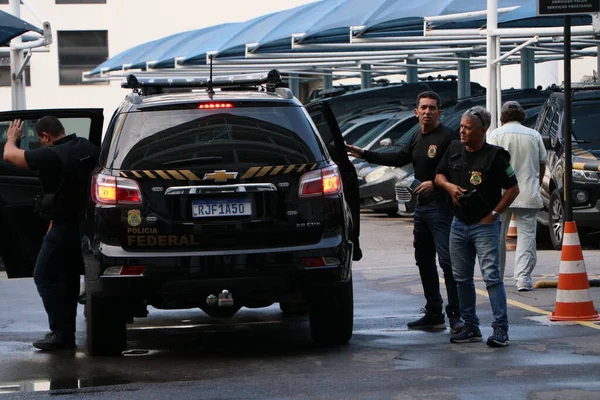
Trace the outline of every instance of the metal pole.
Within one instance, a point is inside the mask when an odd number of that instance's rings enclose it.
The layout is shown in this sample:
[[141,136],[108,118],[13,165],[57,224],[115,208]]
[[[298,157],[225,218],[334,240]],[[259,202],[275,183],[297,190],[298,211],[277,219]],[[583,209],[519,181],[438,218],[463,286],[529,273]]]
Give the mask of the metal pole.
[[361,67],[361,89],[366,89],[371,87],[371,65],[367,64],[362,64]]
[[486,107],[491,114],[491,120],[490,131],[495,129],[497,126],[497,84],[497,70],[493,62],[497,58],[496,43],[495,37],[490,34],[497,29],[498,20],[497,5],[497,0],[487,0],[487,58],[488,82],[486,94]]
[[534,88],[535,66],[535,57],[534,50],[530,49],[521,49],[521,89]]
[[[10,55],[10,65],[11,85],[12,107],[13,110],[22,110],[26,108],[25,93],[26,88],[25,85],[25,73],[18,77],[17,73],[23,64],[23,50],[11,48]],[[20,0],[9,0],[9,3],[11,12],[15,17],[20,18]],[[11,46],[21,44],[22,40],[19,36],[11,41]]]
[[[470,61],[466,60],[458,60],[458,98],[468,97],[471,95],[470,76]],[[463,57],[468,57],[471,55],[468,53],[460,55]]]
[[299,98],[300,94],[300,88],[299,75],[297,74],[289,74],[288,77],[288,86],[291,91],[296,98]]
[[[407,82],[410,83],[418,83],[418,68],[414,67],[410,68],[407,68]],[[415,57],[409,56],[406,60],[406,64],[408,65],[412,65],[416,66],[418,61]]]
[[323,89],[331,89],[333,86],[333,81],[332,70],[328,69],[327,68],[324,72],[326,73],[323,75]]
[[600,42],[597,46],[597,62],[596,77],[595,81],[597,82],[600,81]]
[[[496,123],[496,127],[500,126],[500,111],[502,103],[502,95],[501,72],[501,66],[502,66],[501,62],[495,63],[496,71],[496,105],[495,109]],[[500,37],[496,35],[495,39],[496,43],[496,59],[500,57],[501,50],[500,41]]]
[[572,176],[572,144],[571,137],[572,129],[571,106],[572,99],[571,86],[571,15],[566,15],[564,19],[565,24],[564,27],[564,100],[565,104],[564,115],[564,136],[565,158],[564,192],[565,218],[565,222],[573,222],[572,211],[572,192],[571,188]]

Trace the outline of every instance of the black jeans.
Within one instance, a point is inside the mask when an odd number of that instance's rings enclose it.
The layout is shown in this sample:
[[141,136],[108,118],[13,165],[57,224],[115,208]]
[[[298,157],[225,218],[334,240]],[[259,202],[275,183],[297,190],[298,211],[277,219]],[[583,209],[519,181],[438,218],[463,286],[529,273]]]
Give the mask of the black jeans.
[[415,258],[420,274],[426,300],[426,312],[433,314],[441,314],[443,303],[440,288],[439,277],[436,262],[436,252],[444,276],[448,299],[448,304],[446,308],[446,314],[450,317],[460,317],[460,309],[456,282],[453,276],[449,250],[449,240],[451,224],[453,217],[452,213],[446,208],[440,206],[433,202],[428,204],[416,206],[414,214],[414,236]]
[[80,272],[83,268],[83,262],[78,225],[74,223],[55,221],[51,229],[44,238],[42,246],[38,256],[34,270],[34,280],[48,317],[50,330],[70,338],[74,336],[77,310],[77,302],[80,286]]

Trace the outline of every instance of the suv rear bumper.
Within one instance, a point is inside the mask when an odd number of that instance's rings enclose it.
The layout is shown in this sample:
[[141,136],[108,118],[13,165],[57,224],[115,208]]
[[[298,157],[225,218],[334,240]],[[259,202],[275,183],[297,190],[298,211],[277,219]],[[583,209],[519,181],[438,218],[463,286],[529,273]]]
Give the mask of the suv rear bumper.
[[[322,240],[318,245],[274,249],[252,250],[235,250],[216,252],[139,253],[125,251],[121,247],[102,244],[94,261],[86,263],[86,290],[94,296],[121,298],[124,302],[133,304],[146,303],[158,308],[173,309],[206,306],[207,296],[220,294],[224,289],[231,292],[236,303],[245,306],[264,306],[281,300],[296,299],[308,290],[347,280],[351,278],[352,242],[343,243],[340,236]],[[124,265],[140,265],[147,268],[142,276],[104,275],[105,268]],[[327,259],[327,265],[320,267],[306,267],[301,259],[320,257]]]

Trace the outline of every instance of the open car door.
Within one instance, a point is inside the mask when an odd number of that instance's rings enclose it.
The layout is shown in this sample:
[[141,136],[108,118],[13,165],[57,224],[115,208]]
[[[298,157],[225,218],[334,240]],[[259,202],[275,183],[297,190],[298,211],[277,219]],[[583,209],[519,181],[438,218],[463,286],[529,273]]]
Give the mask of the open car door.
[[[3,157],[0,157],[0,256],[9,278],[31,277],[37,256],[41,246],[42,240],[48,229],[48,221],[41,219],[34,209],[36,195],[41,194],[41,186],[37,172],[11,166],[3,161]],[[2,156],[7,138],[8,124],[15,119],[20,119],[24,122],[22,130],[23,134],[20,144],[20,148],[25,150],[37,148],[41,146],[36,130],[37,121],[45,116],[54,116],[60,119],[65,129],[65,134],[75,133],[79,137],[83,137],[88,139],[100,148],[103,124],[103,109],[50,109],[48,110],[24,110],[5,112],[0,113],[0,147]]]
[[351,210],[354,230],[354,253],[353,258],[356,262],[362,258],[362,253],[359,242],[360,228],[360,218],[359,185],[356,170],[354,166],[350,161],[347,155],[345,144],[336,119],[328,104],[324,102],[316,102],[305,106],[318,130],[333,161],[337,164],[342,176],[344,194],[347,202]]

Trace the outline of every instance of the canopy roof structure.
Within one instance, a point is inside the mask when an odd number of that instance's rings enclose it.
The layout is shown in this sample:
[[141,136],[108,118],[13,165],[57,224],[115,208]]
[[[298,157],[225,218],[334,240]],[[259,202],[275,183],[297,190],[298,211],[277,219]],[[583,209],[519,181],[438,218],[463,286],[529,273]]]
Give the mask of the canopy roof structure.
[[45,32],[41,29],[36,27],[10,14],[0,10],[0,46],[8,46],[11,40],[28,32],[35,32],[41,34]]
[[[320,0],[291,9],[258,17],[245,22],[223,24],[180,33],[142,44],[118,54],[84,75],[84,79],[107,79],[121,77],[134,71],[144,74],[156,75],[200,73],[207,72],[208,57],[213,56],[215,73],[220,75],[263,72],[278,67],[283,74],[321,75],[334,70],[337,77],[359,72],[366,63],[372,76],[407,73],[418,62],[418,73],[429,73],[456,68],[457,61],[468,60],[471,68],[486,67],[486,0],[432,0],[416,2],[389,0]],[[557,38],[562,36],[563,20],[562,16],[538,17],[536,11],[537,0],[498,0],[498,28],[494,35],[500,37],[501,52],[505,53],[502,64],[520,63],[520,57],[515,47],[535,49],[535,62],[563,59],[562,43]],[[573,57],[597,54],[597,43],[592,15],[573,16]]]

